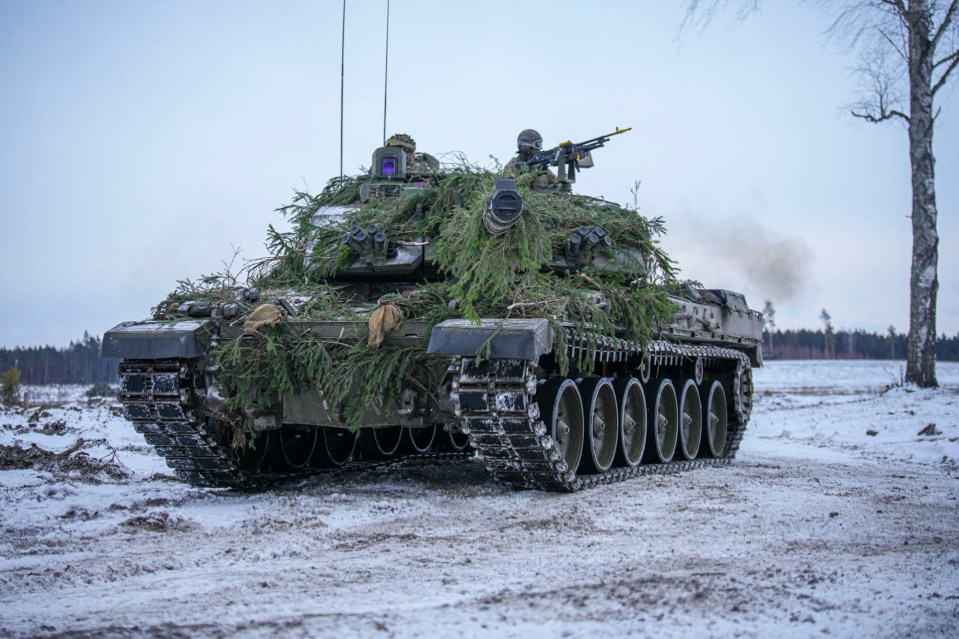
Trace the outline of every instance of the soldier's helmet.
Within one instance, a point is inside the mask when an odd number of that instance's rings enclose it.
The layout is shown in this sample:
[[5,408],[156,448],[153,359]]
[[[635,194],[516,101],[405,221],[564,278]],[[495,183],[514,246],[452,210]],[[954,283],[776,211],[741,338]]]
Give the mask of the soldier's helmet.
[[391,136],[386,142],[386,146],[391,146],[400,147],[411,153],[416,151],[416,144],[414,139],[409,135],[401,133],[398,133]]
[[518,135],[517,142],[517,148],[521,152],[534,154],[542,149],[543,139],[541,135],[536,130],[530,129],[525,129]]

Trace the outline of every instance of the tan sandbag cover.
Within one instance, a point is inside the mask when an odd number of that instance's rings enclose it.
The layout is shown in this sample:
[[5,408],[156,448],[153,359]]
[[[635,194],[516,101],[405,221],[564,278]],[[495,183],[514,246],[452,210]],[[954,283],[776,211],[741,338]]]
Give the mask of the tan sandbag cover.
[[403,313],[397,306],[389,304],[379,306],[374,310],[369,319],[369,331],[368,344],[373,347],[379,347],[385,338],[386,334],[396,328],[403,320]]
[[273,326],[286,317],[286,311],[280,307],[270,304],[262,304],[253,311],[244,323],[243,328],[245,333],[251,333],[264,326]]

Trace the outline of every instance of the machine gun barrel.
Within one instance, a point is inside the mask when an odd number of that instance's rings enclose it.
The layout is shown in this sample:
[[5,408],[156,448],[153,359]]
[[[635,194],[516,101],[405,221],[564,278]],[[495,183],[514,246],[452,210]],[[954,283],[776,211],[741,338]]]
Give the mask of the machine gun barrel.
[[573,164],[574,170],[578,168],[579,161],[585,158],[594,149],[603,147],[613,136],[625,133],[631,130],[631,126],[623,129],[618,128],[613,132],[581,142],[564,141],[555,147],[540,152],[531,157],[528,161],[516,163],[517,167],[524,166],[530,167],[537,166],[561,166],[567,163]]

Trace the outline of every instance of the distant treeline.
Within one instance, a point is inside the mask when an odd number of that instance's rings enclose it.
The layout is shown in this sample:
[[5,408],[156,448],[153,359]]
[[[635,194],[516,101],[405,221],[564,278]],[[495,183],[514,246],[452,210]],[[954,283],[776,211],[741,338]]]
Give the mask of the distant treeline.
[[101,360],[99,356],[101,341],[99,337],[92,337],[85,331],[83,338],[65,348],[55,348],[51,346],[7,349],[0,349],[0,372],[16,367],[21,373],[20,380],[21,384],[80,384],[113,383],[117,381],[115,369],[119,360],[111,358]]
[[[886,334],[869,333],[864,330],[828,332],[821,330],[814,331],[804,329],[800,330],[777,330],[770,334],[768,330],[764,334],[764,356],[768,358],[787,359],[905,359],[907,354],[907,335],[890,332]],[[959,334],[953,337],[941,336],[937,341],[937,359],[941,361],[959,361]]]

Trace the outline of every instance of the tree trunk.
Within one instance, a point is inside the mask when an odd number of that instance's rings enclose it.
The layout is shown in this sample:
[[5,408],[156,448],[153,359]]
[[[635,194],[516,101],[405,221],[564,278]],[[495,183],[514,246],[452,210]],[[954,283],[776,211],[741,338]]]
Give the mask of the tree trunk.
[[912,204],[913,245],[910,290],[910,326],[908,342],[906,381],[928,388],[938,386],[935,371],[936,349],[936,305],[938,285],[937,272],[938,251],[937,214],[935,195],[933,140],[933,94],[932,90],[933,48],[930,38],[932,14],[926,0],[913,0],[908,6],[909,46],[910,113],[909,134],[913,197]]

